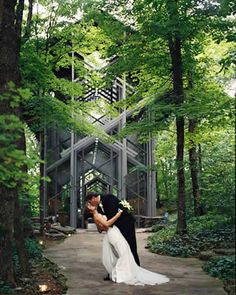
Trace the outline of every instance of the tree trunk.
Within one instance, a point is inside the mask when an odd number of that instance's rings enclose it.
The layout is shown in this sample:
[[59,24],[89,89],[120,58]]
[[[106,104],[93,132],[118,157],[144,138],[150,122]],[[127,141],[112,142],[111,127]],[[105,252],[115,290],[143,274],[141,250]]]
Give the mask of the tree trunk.
[[[192,189],[194,204],[194,215],[196,216],[200,216],[202,211],[201,209],[200,200],[199,178],[198,160],[198,156],[197,152],[196,145],[192,139],[191,140],[191,146],[189,150],[189,158],[191,175],[192,183]],[[197,124],[197,120],[195,119],[190,119],[189,122],[189,132],[190,134],[194,134]]]
[[[176,24],[175,31],[169,36],[168,43],[171,58],[172,68],[173,89],[175,97],[175,101],[177,109],[183,104],[184,100],[182,69],[181,41],[180,33],[179,35],[178,30],[178,9],[176,0],[170,1],[170,0],[166,2],[167,8],[169,13],[170,21]],[[179,234],[183,234],[187,232],[186,216],[185,193],[185,185],[184,162],[184,117],[178,114],[176,116],[176,125],[177,141],[176,150],[177,158],[176,156],[177,168],[177,209],[178,213],[177,232]]]
[[156,173],[156,207],[157,209],[161,208],[162,204],[161,206],[160,196],[159,181],[158,176],[159,174],[157,170]]
[[0,212],[0,266],[0,279],[7,283],[11,286],[15,286],[15,281],[14,274],[12,257],[13,239],[14,217],[14,203],[15,197],[13,191],[5,188],[0,188],[0,197],[1,201]]
[[44,232],[44,218],[46,215],[46,211],[45,213],[46,207],[46,199],[45,201],[46,196],[45,177],[45,160],[46,162],[45,156],[46,132],[44,128],[44,131],[40,132],[40,160],[41,158],[40,167],[40,226],[40,232],[42,236]]
[[[15,12],[16,1],[5,1],[1,0],[0,5],[1,9],[0,14],[0,71],[0,96],[6,93],[9,81],[19,81],[18,62],[18,57],[16,53],[17,38],[14,26]],[[13,190],[1,184],[0,193],[0,201],[1,199],[0,213],[0,279],[11,285],[15,285],[12,255],[13,240],[14,220],[14,216],[15,196]],[[6,115],[11,113],[9,102],[8,100],[0,100],[0,107],[1,115]],[[2,142],[0,147],[5,147],[4,142]]]
[[[202,195],[201,186],[202,188],[201,184],[202,170],[202,151],[201,144],[198,144],[198,163],[199,167],[198,165],[199,169],[199,192],[200,196]],[[202,202],[200,208],[200,213],[201,215],[205,214],[204,205]]]
[[21,270],[23,276],[28,277],[30,273],[30,269],[29,262],[28,254],[25,247],[24,240],[24,235],[22,217],[22,211],[19,202],[19,201],[18,197],[15,201],[15,206],[14,225],[14,234],[16,246],[16,248],[19,259]]
[[[0,105],[1,115],[6,116],[12,113],[21,119],[21,110],[19,106],[13,108],[10,104],[11,99],[15,94],[9,87],[9,82],[13,82],[17,88],[20,84],[19,59],[20,49],[22,16],[23,14],[24,0],[20,0],[17,6],[17,0],[0,0],[0,68],[0,95],[4,95],[8,99],[1,100]],[[15,206],[18,206],[18,187],[11,188],[3,182],[1,185],[0,194],[1,203],[0,210],[0,266],[0,279],[11,285],[15,285],[12,257],[12,251],[14,227],[14,223]],[[11,142],[12,145],[21,146],[21,139],[16,142]],[[16,242],[22,244],[23,240],[17,240]],[[4,142],[0,145],[4,147]],[[20,226],[18,222],[15,225]]]
[[183,234],[187,232],[186,215],[185,194],[185,184],[184,163],[184,118],[182,117],[177,117],[176,119],[177,135],[177,144],[176,148],[177,152],[177,179],[178,183],[177,194],[177,208],[178,214],[177,233],[179,234]]
[[198,147],[198,153],[199,167],[199,172],[201,178],[202,168],[202,153],[201,144],[199,144]]
[[[25,247],[24,240],[24,234],[22,218],[22,210],[20,207],[20,202],[19,197],[21,192],[24,192],[24,181],[22,180],[18,185],[18,189],[16,189],[15,209],[14,228],[14,235],[16,246],[17,253],[18,255],[22,273],[23,275],[28,276],[30,272],[30,269],[28,255]],[[19,0],[16,12],[16,23],[15,28],[18,39],[18,47],[17,51],[20,52],[21,40],[22,20],[23,16],[24,4],[24,0]],[[20,137],[16,143],[17,148],[25,152],[26,154],[26,149],[25,134],[22,132]],[[22,120],[23,116],[21,106],[16,111],[17,116]],[[27,175],[27,168],[25,164],[22,169]]]
[[33,8],[34,0],[29,0],[28,13],[26,25],[25,32],[23,39],[24,41],[28,39],[30,36],[31,30],[32,20]]

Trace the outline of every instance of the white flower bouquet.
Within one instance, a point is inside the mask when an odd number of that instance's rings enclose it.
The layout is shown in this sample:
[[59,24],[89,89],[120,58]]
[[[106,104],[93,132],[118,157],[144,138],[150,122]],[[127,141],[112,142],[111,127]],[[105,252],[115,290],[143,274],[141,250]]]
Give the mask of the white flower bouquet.
[[133,211],[134,210],[133,208],[129,203],[129,202],[125,200],[122,200],[119,202],[120,208],[121,209],[129,213]]

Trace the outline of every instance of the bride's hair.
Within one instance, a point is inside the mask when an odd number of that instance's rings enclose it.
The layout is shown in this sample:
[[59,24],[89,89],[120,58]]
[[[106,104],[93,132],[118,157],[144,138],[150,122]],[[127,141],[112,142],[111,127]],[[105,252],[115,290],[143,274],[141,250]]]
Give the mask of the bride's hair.
[[101,194],[94,192],[89,192],[86,197],[86,200],[89,201],[94,197],[97,197]]
[[83,210],[83,215],[85,219],[92,218],[93,216],[92,211],[88,206],[87,207],[88,203],[86,203]]

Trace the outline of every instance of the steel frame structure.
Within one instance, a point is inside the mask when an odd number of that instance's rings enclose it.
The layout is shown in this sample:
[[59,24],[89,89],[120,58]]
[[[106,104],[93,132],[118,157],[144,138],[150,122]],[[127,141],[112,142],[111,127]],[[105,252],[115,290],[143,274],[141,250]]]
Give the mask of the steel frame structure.
[[[146,215],[152,217],[156,215],[156,184],[155,171],[148,169],[154,165],[154,140],[150,133],[150,139],[148,143],[140,145],[135,138],[129,136],[113,143],[105,143],[95,137],[86,136],[82,137],[78,134],[61,131],[52,128],[47,130],[47,138],[45,148],[47,159],[45,163],[45,176],[49,176],[51,180],[46,187],[46,200],[44,206],[48,203],[54,203],[58,200],[66,199],[70,214],[69,222],[71,226],[78,227],[78,210],[82,210],[85,203],[85,197],[88,191],[98,191],[102,193],[106,193],[110,192],[116,195],[121,199],[127,199],[133,206],[137,215]],[[84,102],[99,99],[103,99],[110,104],[128,96],[132,93],[133,89],[126,81],[125,75],[121,78],[116,78],[109,89],[94,89],[87,86],[87,91],[83,98]],[[98,118],[93,118],[93,124],[99,125],[109,135],[119,132],[123,127],[131,116],[132,112],[123,109],[118,117],[112,119],[103,115]],[[77,83],[74,74],[73,61],[72,64],[72,82]],[[57,214],[56,210],[51,208],[48,214]],[[47,207],[43,210],[47,213]]]

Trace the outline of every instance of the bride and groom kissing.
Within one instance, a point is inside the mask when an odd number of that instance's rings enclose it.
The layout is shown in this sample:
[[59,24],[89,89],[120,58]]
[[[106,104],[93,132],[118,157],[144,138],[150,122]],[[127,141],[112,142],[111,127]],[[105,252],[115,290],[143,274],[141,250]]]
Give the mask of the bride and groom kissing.
[[103,248],[102,261],[108,275],[105,280],[109,279],[117,283],[125,283],[129,285],[152,285],[166,283],[170,280],[164,275],[152,272],[140,267],[140,263],[137,251],[137,245],[135,233],[135,219],[131,213],[126,210],[122,210],[122,206],[120,204],[120,200],[112,194],[101,195],[91,192],[86,195],[87,204],[86,202],[85,212],[92,214],[94,221],[96,224],[99,232],[105,231],[106,233],[103,239]]

